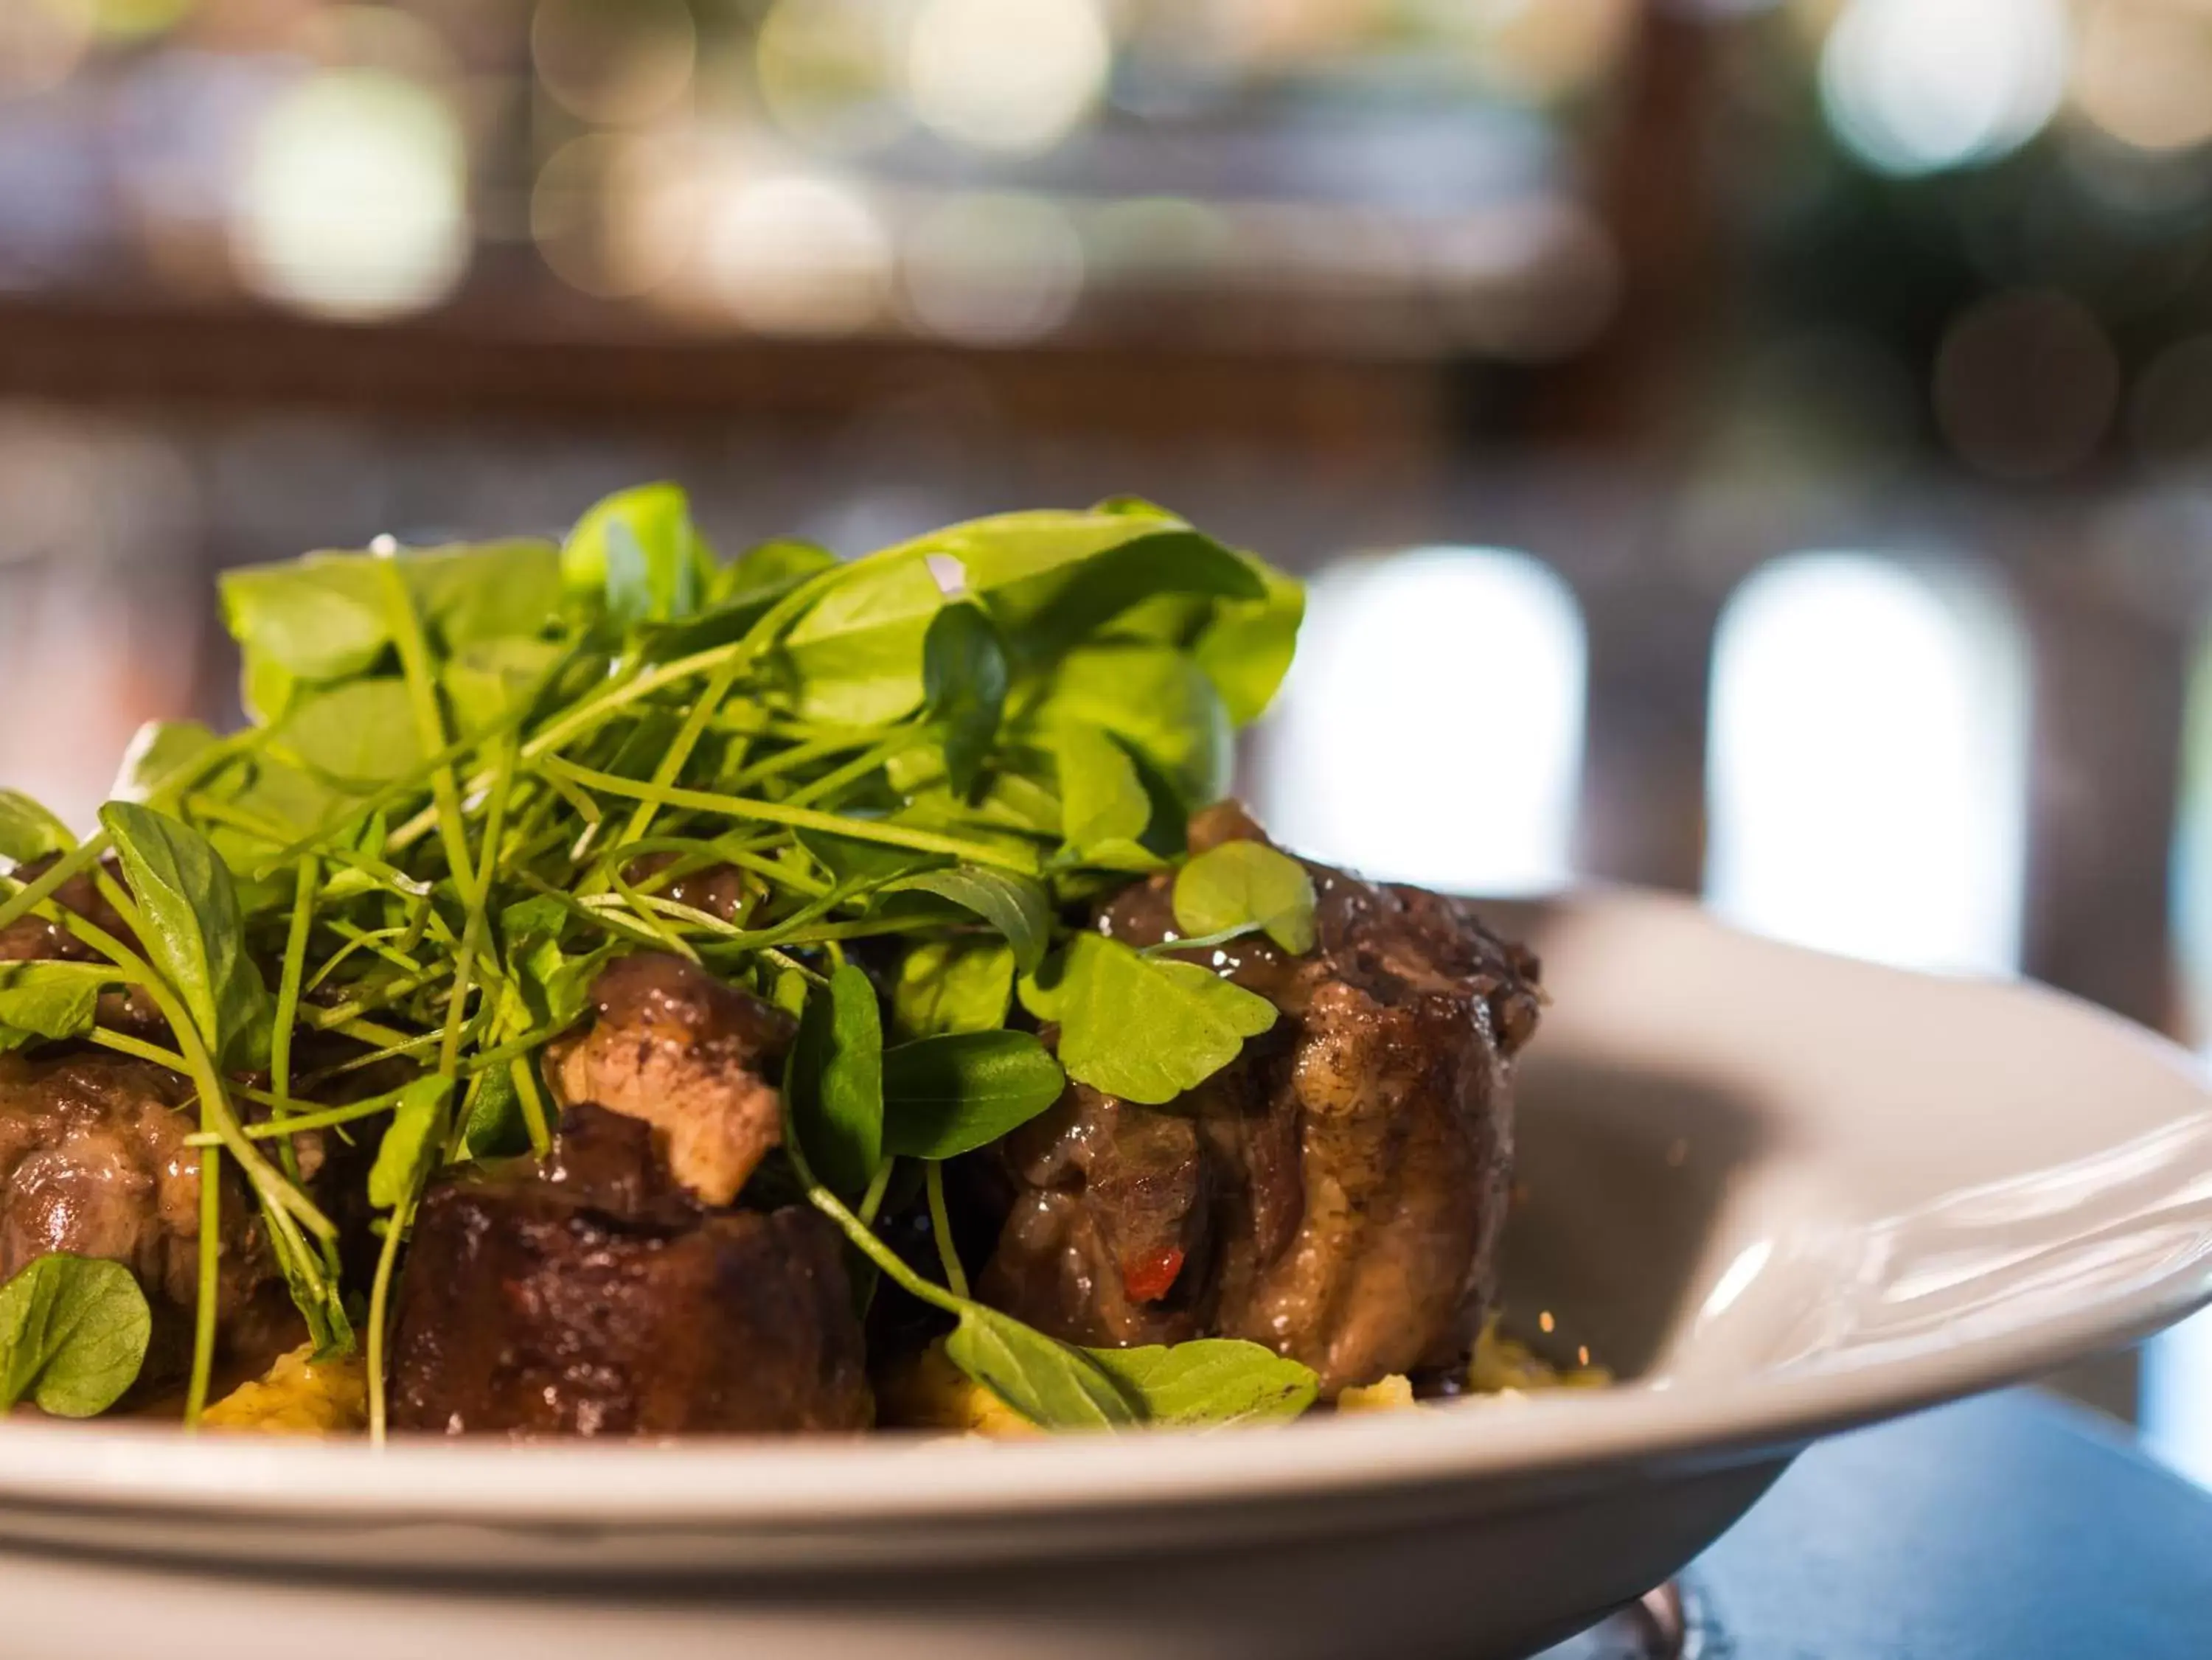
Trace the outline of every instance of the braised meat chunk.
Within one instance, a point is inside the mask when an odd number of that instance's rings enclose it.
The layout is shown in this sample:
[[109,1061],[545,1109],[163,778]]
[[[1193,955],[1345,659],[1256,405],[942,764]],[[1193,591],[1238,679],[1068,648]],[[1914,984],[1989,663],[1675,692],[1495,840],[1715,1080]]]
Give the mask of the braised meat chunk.
[[[0,1282],[42,1254],[64,1252],[122,1262],[134,1270],[154,1310],[156,1335],[146,1372],[150,1378],[176,1367],[188,1350],[197,1291],[201,1166],[199,1150],[185,1143],[198,1124],[185,1107],[190,1092],[184,1081],[165,1069],[119,1056],[85,1055],[38,1060],[0,1055]],[[258,1216],[228,1163],[223,1167],[217,1316],[220,1330],[234,1347],[260,1348],[272,1310],[283,1313],[281,1283]]]
[[397,1429],[513,1436],[854,1431],[871,1421],[862,1336],[834,1227],[803,1206],[763,1213],[705,1209],[671,1178],[647,1124],[587,1105],[568,1112],[552,1154],[459,1174],[433,1187],[417,1214],[396,1322],[392,1366],[392,1422]]
[[[1188,954],[1273,1002],[1279,1022],[1200,1087],[1161,1108],[1112,1100],[1079,1085],[1003,1149],[1018,1196],[981,1282],[982,1294],[1019,1317],[1077,1342],[1134,1343],[1213,1334],[1255,1340],[1315,1368],[1325,1396],[1389,1375],[1455,1365],[1467,1356],[1495,1291],[1495,1257],[1512,1164],[1511,1057],[1533,1033],[1540,1004],[1534,959],[1486,931],[1464,906],[1413,888],[1373,884],[1328,867],[1309,865],[1317,895],[1317,948],[1293,958],[1261,937]],[[1139,947],[1174,941],[1170,877],[1163,874],[1123,891],[1099,912],[1101,930]],[[1191,836],[1199,848],[1260,833],[1231,807],[1200,815]]]
[[643,953],[618,959],[601,972],[592,989],[598,1019],[586,1031],[555,1046],[547,1069],[563,1105],[593,1104],[652,1125],[676,1179],[708,1205],[727,1205],[781,1135],[781,1105],[775,1078],[797,1029],[793,1017],[749,993],[724,984],[692,962],[665,953]]

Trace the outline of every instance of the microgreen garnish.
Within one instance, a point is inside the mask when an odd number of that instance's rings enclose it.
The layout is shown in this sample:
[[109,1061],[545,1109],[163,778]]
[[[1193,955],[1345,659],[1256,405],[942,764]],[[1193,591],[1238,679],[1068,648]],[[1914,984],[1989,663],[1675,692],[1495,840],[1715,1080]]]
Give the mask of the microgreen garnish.
[[[81,842],[34,802],[0,791],[0,919],[34,915],[66,930],[92,959],[0,967],[0,1050],[85,1039],[185,1075],[202,1122],[199,1305],[188,1415],[197,1418],[211,1377],[223,1166],[242,1177],[319,1350],[349,1348],[366,1293],[372,1425],[382,1427],[384,1334],[416,1203],[441,1166],[550,1146],[543,1051],[585,1019],[599,970],[625,952],[672,951],[802,1017],[784,1082],[789,1150],[809,1194],[880,1275],[955,1317],[951,1358],[1037,1422],[1060,1427],[1224,1421],[1294,1412],[1303,1369],[1233,1344],[1095,1359],[973,1302],[951,1245],[942,1167],[1048,1109],[1072,1076],[1139,1101],[1163,1102],[1209,1077],[1274,1019],[1271,1004],[1191,964],[1141,955],[1084,927],[1086,905],[1128,874],[1176,865],[1188,812],[1224,787],[1232,724],[1256,718],[1286,670],[1303,603],[1298,585],[1144,502],[979,519],[846,562],[805,542],[775,542],[718,562],[676,486],[653,483],[593,506],[565,539],[311,555],[224,577],[223,612],[241,648],[249,729],[222,738],[191,724],[149,729],[94,835]],[[1175,892],[1185,935],[1262,930],[1290,950],[1311,939],[1310,886],[1292,861],[1220,849],[1192,863]],[[365,1196],[384,1233],[372,1284],[342,1287],[330,1220],[304,1184],[293,1136],[319,1130],[374,1141]],[[937,1222],[945,1284],[922,1278],[873,1233],[885,1195],[920,1194]],[[103,991],[143,989],[171,1028],[166,1043],[98,1025]],[[59,906],[64,887],[88,875],[125,924],[115,936]],[[1060,1021],[1057,1060],[1030,1027]]]
[[130,1270],[121,1263],[52,1252],[33,1260],[0,1287],[0,1413],[28,1397],[50,1415],[70,1418],[97,1416],[119,1398],[137,1378],[151,1335],[151,1317],[147,1300]]

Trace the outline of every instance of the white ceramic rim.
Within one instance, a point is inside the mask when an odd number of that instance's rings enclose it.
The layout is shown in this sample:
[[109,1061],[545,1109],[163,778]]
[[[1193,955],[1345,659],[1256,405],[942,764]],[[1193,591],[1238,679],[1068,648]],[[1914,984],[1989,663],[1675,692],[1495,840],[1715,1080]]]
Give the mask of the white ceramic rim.
[[[2152,1279],[2015,1330],[1843,1368],[1654,1385],[1318,1421],[1282,1429],[1000,1443],[890,1434],[842,1442],[704,1439],[653,1445],[505,1445],[406,1439],[386,1446],[231,1436],[191,1437],[149,1425],[73,1426],[22,1421],[0,1425],[0,1507],[377,1525],[420,1520],[526,1528],[706,1525],[740,1532],[989,1519],[1448,1486],[1635,1463],[1721,1463],[1794,1449],[1820,1435],[2023,1378],[2081,1354],[2146,1336],[2212,1300],[2212,1257],[2199,1257]],[[2062,995],[2025,985],[2011,992],[2106,1025],[2112,1042],[2135,1045],[2176,1073],[2197,1074],[2195,1059],[2176,1045]]]

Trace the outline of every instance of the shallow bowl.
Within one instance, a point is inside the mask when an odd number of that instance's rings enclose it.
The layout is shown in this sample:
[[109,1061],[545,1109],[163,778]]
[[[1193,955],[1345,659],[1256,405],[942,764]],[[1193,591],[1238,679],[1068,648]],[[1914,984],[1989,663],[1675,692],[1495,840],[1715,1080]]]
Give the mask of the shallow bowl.
[[1522,1655],[1588,1622],[1674,1573],[1741,1515],[1808,1441],[2142,1336],[2212,1297],[2212,1105],[2185,1053],[2082,1004],[2025,985],[1915,978],[1741,936],[1677,900],[1599,892],[1492,912],[1542,952],[1554,1003],[1520,1077],[1522,1203],[1507,1243],[1507,1295],[1518,1320],[1614,1366],[1619,1386],[1255,1430],[1005,1445],[888,1437],[844,1444],[710,1441],[659,1446],[319,1444],[10,1421],[0,1430],[0,1645],[13,1660],[125,1651],[150,1639],[172,1660],[287,1654],[342,1660],[453,1653],[483,1660],[768,1654],[807,1660],[1312,1657]]

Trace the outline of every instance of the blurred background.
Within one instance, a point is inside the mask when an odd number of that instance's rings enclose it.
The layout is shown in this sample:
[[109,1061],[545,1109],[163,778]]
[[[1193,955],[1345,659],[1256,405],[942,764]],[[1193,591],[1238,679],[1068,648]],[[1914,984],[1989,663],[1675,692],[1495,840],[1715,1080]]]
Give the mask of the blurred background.
[[[0,776],[85,817],[143,719],[236,712],[209,572],[322,546],[561,526],[605,489],[659,476],[684,482],[721,545],[798,532],[851,553],[970,513],[1140,492],[1308,574],[1315,586],[1306,647],[1279,711],[1247,746],[1244,789],[1288,839],[1376,872],[1460,888],[1526,890],[1578,875],[1694,891],[1751,928],[1917,967],[2038,976],[2198,1044],[2212,1021],[2212,0],[0,0]],[[2212,1326],[2065,1378],[2212,1481]]]

